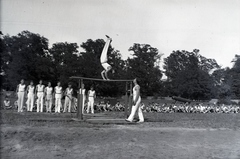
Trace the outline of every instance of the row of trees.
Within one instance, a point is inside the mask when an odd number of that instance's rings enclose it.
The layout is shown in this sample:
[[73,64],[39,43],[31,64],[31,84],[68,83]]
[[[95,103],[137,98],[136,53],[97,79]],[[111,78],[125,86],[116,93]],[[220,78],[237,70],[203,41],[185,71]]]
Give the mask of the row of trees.
[[[140,78],[141,90],[143,96],[170,96],[175,95],[193,99],[228,98],[240,98],[240,58],[236,54],[234,67],[224,69],[220,67],[214,59],[209,59],[199,54],[199,50],[196,49],[190,52],[182,50],[173,51],[164,61],[163,70],[160,70],[158,63],[161,56],[158,49],[146,44],[134,44],[128,49],[133,55],[126,60],[123,60],[119,51],[110,46],[108,52],[109,58],[109,62],[113,67],[116,72],[109,77],[113,79],[132,79],[136,77]],[[37,84],[40,78],[46,81],[50,81],[55,85],[57,81],[61,81],[65,88],[69,81],[73,82],[75,87],[77,87],[77,82],[68,78],[74,76],[80,76],[97,78],[101,78],[100,74],[103,69],[99,61],[102,49],[105,43],[103,39],[99,39],[95,40],[89,39],[81,44],[64,42],[54,43],[50,48],[48,39],[38,34],[32,33],[28,31],[24,31],[14,36],[7,35],[2,37],[0,46],[1,52],[1,72],[2,88],[8,90],[14,90],[20,79],[32,80]],[[85,85],[89,87],[94,84],[100,95],[107,96],[115,96],[124,94],[125,83],[115,83],[86,81]],[[167,80],[162,80],[163,73],[167,76]],[[84,51],[78,52],[80,46]]]

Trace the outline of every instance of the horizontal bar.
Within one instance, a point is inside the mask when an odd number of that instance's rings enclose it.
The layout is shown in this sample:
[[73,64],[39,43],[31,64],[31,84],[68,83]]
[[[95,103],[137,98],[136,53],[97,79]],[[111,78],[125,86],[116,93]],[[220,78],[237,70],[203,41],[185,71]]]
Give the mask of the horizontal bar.
[[73,76],[69,78],[74,79],[81,79],[90,80],[97,81],[112,82],[131,82],[134,80],[132,79],[133,80],[123,79],[111,80],[113,79],[109,80],[108,80],[93,78],[81,77],[77,76]]

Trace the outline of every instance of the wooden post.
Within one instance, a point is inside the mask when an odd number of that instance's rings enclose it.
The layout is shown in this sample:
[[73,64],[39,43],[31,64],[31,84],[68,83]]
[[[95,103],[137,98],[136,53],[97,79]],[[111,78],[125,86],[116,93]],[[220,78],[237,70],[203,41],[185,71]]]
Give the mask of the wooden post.
[[82,110],[83,96],[82,92],[83,86],[83,79],[80,79],[79,82],[79,88],[81,88],[81,90],[78,94],[78,99],[77,114],[77,118],[81,120],[83,120]]
[[129,103],[129,109],[131,112],[133,101],[133,86],[131,81],[130,86],[130,90]]
[[[80,107],[80,92],[78,92],[77,101],[77,118],[79,118],[79,113],[80,109],[79,111]],[[81,87],[81,80],[79,79],[78,89],[82,88]]]
[[129,109],[128,102],[128,82],[126,82],[125,95],[125,117],[128,117],[128,107]]
[[81,79],[81,85],[80,98],[80,103],[81,101],[80,106],[80,112],[79,110],[80,114],[79,112],[80,116],[79,118],[82,120],[83,120],[83,114],[82,110],[83,104],[83,79]]

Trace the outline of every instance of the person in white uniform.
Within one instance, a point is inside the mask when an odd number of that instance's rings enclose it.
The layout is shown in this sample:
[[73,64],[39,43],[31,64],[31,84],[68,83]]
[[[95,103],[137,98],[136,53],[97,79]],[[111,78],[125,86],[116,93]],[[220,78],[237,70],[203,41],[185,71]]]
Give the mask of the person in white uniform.
[[96,93],[93,87],[91,87],[91,88],[88,92],[88,102],[87,113],[89,113],[89,110],[91,106],[91,113],[94,114],[94,100],[96,97]]
[[26,84],[25,86],[23,78],[18,86],[17,84],[16,94],[17,92],[18,100],[17,104],[18,102],[18,112],[23,112],[23,107],[24,99]]
[[60,113],[60,112],[62,105],[61,101],[62,97],[62,89],[61,84],[62,83],[58,82],[56,87],[54,88],[55,100],[55,113]]
[[28,92],[27,97],[27,111],[28,111],[32,112],[34,104],[34,100],[35,92],[34,94],[35,87],[33,81],[31,81],[29,86],[28,84],[27,90],[27,94]]
[[73,95],[73,89],[71,85],[71,83],[69,83],[68,86],[68,88],[66,88],[65,93],[65,97],[64,110],[63,111],[64,113],[67,112],[68,109],[68,112],[71,112],[72,101]]
[[132,107],[130,116],[125,120],[129,122],[133,122],[133,121],[136,111],[138,111],[139,121],[138,121],[139,123],[144,122],[144,119],[141,107],[140,106],[141,102],[140,89],[140,85],[139,87],[138,82],[136,78],[133,81],[134,85],[133,92],[133,105]]
[[35,92],[37,96],[37,112],[43,112],[43,107],[44,101],[43,103],[44,97],[44,87],[43,82],[44,81],[40,80],[38,85],[36,87],[36,92]]
[[[82,114],[84,114],[84,110],[86,97],[86,91],[84,87],[86,86],[83,84],[82,85],[83,88],[82,91],[83,98],[82,103]],[[81,87],[79,90],[79,93],[81,93]]]
[[48,82],[48,85],[45,89],[45,96],[46,108],[46,112],[52,113],[51,112],[52,108],[53,96],[53,87],[51,86],[51,82]]
[[[101,64],[104,69],[101,73],[102,78],[105,80],[109,80],[107,73],[112,69],[112,66],[108,64],[107,52],[110,44],[112,40],[109,36],[106,35],[107,39],[107,40],[102,51],[100,60]],[[114,74],[114,71],[113,72]]]

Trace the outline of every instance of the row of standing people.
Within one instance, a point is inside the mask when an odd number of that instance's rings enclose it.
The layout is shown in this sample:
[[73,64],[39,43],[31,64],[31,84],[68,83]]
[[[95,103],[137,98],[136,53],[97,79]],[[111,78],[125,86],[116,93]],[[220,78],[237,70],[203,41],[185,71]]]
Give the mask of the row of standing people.
[[[21,80],[21,83],[18,85],[16,90],[18,95],[18,112],[23,112],[23,107],[24,95],[27,90],[27,94],[28,92],[27,109],[28,111],[32,111],[33,106],[34,94],[37,95],[37,112],[43,112],[43,100],[45,93],[46,95],[47,105],[47,112],[51,112],[50,105],[50,100],[54,99],[53,98],[53,95],[55,95],[55,111],[56,113],[60,113],[62,94],[63,96],[63,92],[60,81],[58,82],[56,87],[52,88],[50,81],[47,86],[46,89],[42,83],[42,80],[40,80],[38,85],[36,86],[36,90],[35,88],[32,81],[30,84],[26,89],[26,87],[25,83],[24,85],[24,80]],[[138,112],[139,120],[139,122],[144,122],[144,119],[141,106],[140,107],[141,102],[140,89],[137,78],[136,77],[133,81],[134,85],[133,90],[133,105],[131,111],[131,113],[127,119],[124,119],[129,122],[133,122],[134,117],[136,112]],[[94,100],[96,97],[96,93],[92,86],[91,88],[92,89],[88,91],[88,105],[87,112],[88,114],[91,106],[91,113],[94,113]],[[71,84],[69,84],[69,85],[65,92],[66,97],[64,107],[64,112],[66,112],[67,108],[67,104],[69,109],[67,110],[71,109],[71,99],[73,92],[73,88],[71,88]],[[83,89],[78,91],[83,95],[83,101],[82,105],[84,105],[86,99],[86,95],[85,90],[83,84]],[[84,107],[82,107],[82,112],[84,112]],[[48,102],[49,99],[49,103]]]
[[[42,80],[40,80],[38,85],[34,86],[34,82],[33,84],[32,80],[28,86],[25,85],[23,78],[20,83],[17,87],[16,91],[18,98],[18,112],[23,112],[24,97],[26,93],[27,95],[27,103],[26,101],[27,107],[27,111],[32,112],[33,110],[35,97],[37,97],[37,112],[43,112],[44,102],[45,100],[46,108],[46,112],[51,112],[54,98],[55,100],[55,113],[59,113],[61,112],[62,104],[61,100],[64,95],[65,99],[63,112],[71,112],[72,101],[73,97],[73,89],[71,84],[70,82],[64,92],[60,82],[58,82],[56,87],[53,88],[51,85],[51,82],[48,82],[48,85],[45,87]],[[88,102],[87,113],[89,113],[91,107],[91,113],[94,113],[94,108],[93,110],[94,104],[94,99],[96,98],[96,94],[95,91],[92,86],[91,88],[92,89],[88,91]],[[86,97],[84,86],[82,92],[83,96],[83,103],[85,103]],[[84,112],[84,107],[82,108],[83,112]],[[79,91],[80,92],[81,88]]]

